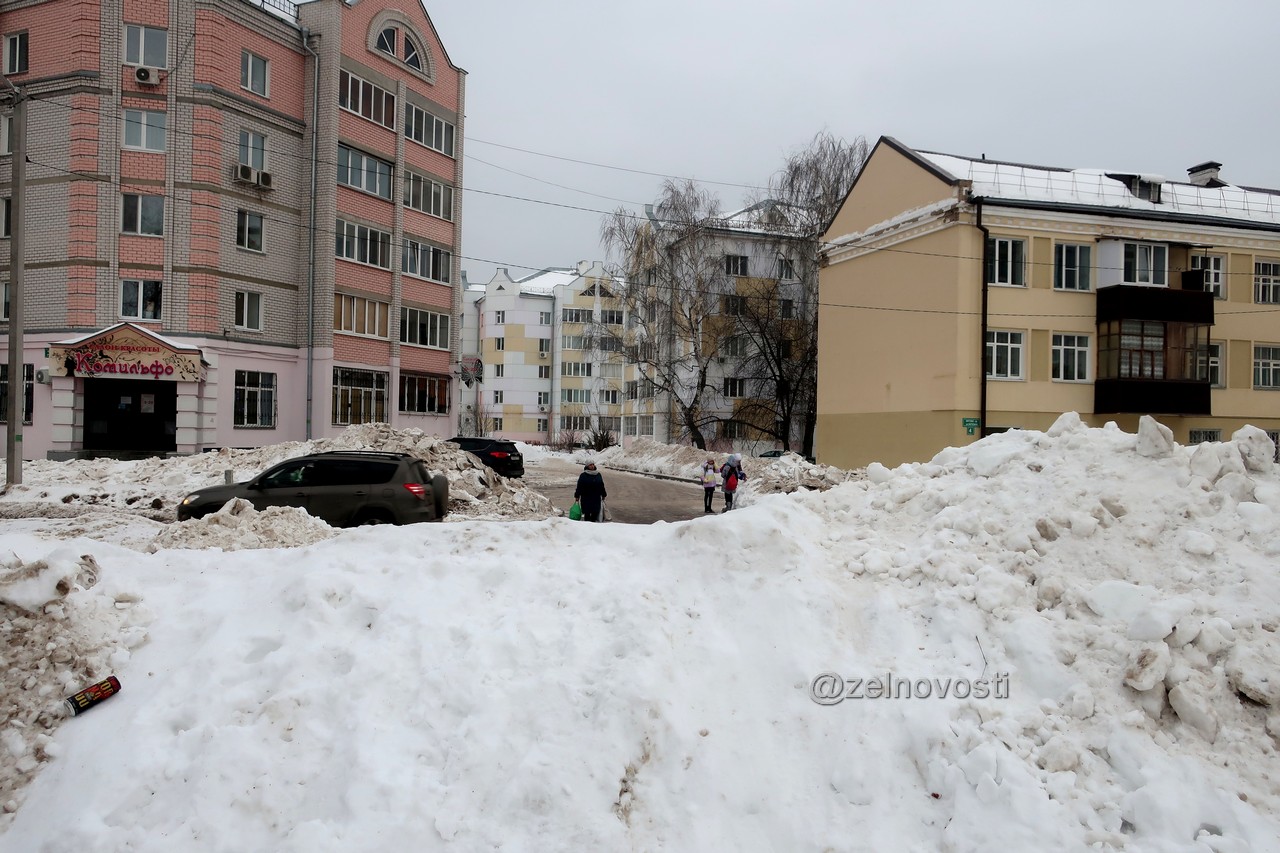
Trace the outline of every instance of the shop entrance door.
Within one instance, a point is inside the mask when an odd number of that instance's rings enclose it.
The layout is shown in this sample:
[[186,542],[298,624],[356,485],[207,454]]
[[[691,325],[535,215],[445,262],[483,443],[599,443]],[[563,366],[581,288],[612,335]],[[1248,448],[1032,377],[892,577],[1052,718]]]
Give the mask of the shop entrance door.
[[176,383],[153,379],[117,379],[85,378],[84,383],[84,409],[85,423],[83,447],[85,451],[131,452],[172,452],[176,450]]

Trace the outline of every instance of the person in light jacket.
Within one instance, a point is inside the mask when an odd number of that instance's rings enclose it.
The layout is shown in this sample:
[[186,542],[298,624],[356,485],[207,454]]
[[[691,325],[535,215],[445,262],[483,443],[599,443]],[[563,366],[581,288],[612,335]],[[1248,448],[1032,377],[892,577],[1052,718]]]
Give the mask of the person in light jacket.
[[734,452],[720,470],[723,486],[725,501],[725,513],[733,508],[734,495],[739,484],[747,478],[742,467],[740,454]]
[[718,482],[716,465],[713,458],[708,458],[701,469],[700,480],[704,490],[704,513],[713,513],[713,498]]
[[603,500],[608,496],[601,476],[594,462],[588,462],[578,480],[575,490],[574,499],[579,502],[582,510],[582,521],[600,522],[600,514]]

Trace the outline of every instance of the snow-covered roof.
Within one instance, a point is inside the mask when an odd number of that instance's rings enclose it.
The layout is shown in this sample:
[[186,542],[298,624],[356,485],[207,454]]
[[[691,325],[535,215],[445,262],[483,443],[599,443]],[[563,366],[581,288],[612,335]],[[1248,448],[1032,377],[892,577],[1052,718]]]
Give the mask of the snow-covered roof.
[[90,332],[65,340],[53,342],[53,346],[66,347],[72,347],[84,342],[107,334],[123,328],[128,328],[144,337],[149,338],[173,350],[191,352],[200,352],[198,347],[188,343],[183,343],[156,333],[145,327],[127,322],[121,322],[109,327]]
[[[1009,163],[917,150],[915,154],[923,161],[956,180],[971,181],[973,195],[987,198],[1090,206],[1280,224],[1280,195],[1276,191],[1227,185],[1212,187],[1165,180],[1162,176],[1125,170],[1072,169]],[[1125,176],[1160,185],[1160,202],[1147,201],[1134,195],[1124,181],[1112,176]]]
[[516,281],[522,294],[533,295],[551,295],[555,287],[567,285],[580,277],[576,268],[553,268],[539,271]]

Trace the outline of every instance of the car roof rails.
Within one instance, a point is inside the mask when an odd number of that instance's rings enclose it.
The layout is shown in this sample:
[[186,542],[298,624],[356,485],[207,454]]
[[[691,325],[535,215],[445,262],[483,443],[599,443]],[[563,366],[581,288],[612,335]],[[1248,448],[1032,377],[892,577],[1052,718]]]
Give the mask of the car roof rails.
[[354,450],[333,450],[320,452],[312,455],[320,456],[333,455],[366,456],[370,457],[394,459],[398,460],[410,456],[406,453],[386,451],[360,450],[352,449]]

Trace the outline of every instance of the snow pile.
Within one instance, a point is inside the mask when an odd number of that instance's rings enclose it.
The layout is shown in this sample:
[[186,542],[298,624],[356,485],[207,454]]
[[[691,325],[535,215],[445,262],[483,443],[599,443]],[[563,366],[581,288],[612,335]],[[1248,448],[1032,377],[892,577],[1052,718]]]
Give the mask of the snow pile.
[[748,477],[745,494],[765,494],[790,493],[803,490],[810,491],[825,491],[839,484],[861,479],[866,475],[862,470],[849,471],[831,466],[811,463],[798,454],[790,453],[780,457],[767,459],[743,459]]
[[91,593],[85,591],[97,584],[101,570],[93,556],[59,548],[45,558],[26,563],[16,557],[0,567],[0,807],[6,815],[18,810],[23,790],[45,763],[61,754],[53,732],[69,713],[62,700],[127,664],[131,650],[144,642],[148,613],[135,606],[138,598],[105,585]]
[[334,536],[337,531],[326,523],[302,509],[293,507],[269,507],[259,513],[249,501],[237,498],[227,503],[223,508],[200,519],[192,519],[170,525],[158,533],[147,550],[220,548],[225,551],[268,548],[289,548],[312,544]]

